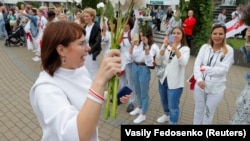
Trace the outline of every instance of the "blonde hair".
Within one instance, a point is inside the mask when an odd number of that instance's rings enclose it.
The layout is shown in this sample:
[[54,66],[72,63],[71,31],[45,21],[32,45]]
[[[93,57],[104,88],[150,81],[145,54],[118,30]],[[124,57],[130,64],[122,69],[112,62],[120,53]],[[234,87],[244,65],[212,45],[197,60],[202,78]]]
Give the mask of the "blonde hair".
[[[62,9],[60,7],[56,7],[55,10],[56,16],[59,16],[62,12]],[[58,13],[59,15],[57,15]]]
[[88,7],[90,8],[85,8],[83,11],[83,13],[89,13],[93,18],[93,22],[95,20],[96,14],[96,10],[92,8]]
[[68,19],[66,15],[62,13],[58,16],[58,20],[59,20],[62,21],[60,20],[68,21]]
[[224,57],[228,52],[228,50],[226,46],[227,45],[226,40],[226,27],[225,26],[220,24],[217,24],[213,26],[211,31],[210,36],[208,43],[209,43],[212,47],[214,43],[211,37],[212,36],[212,32],[216,29],[218,28],[222,28],[224,32],[225,36],[224,34],[224,39],[222,45],[221,49],[222,48],[223,55],[220,57]]

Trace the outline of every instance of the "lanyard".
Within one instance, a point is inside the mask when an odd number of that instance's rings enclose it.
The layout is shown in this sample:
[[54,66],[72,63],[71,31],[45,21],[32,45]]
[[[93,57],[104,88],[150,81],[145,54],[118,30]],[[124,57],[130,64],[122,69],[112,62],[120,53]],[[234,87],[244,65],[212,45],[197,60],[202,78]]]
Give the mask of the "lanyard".
[[[171,50],[169,57],[169,61],[168,59],[169,63],[170,63],[175,55],[175,54],[176,53]],[[179,50],[183,47],[182,46],[177,49]]]

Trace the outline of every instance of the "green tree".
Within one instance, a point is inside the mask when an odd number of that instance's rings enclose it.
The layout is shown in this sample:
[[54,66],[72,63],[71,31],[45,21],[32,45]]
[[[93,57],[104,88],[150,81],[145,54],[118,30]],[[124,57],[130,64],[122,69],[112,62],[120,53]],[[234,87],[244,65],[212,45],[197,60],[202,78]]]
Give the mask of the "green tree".
[[[213,22],[213,12],[214,6],[213,1],[209,0],[198,0],[200,1],[194,0],[190,0],[189,2],[185,2],[185,0],[180,0],[180,8],[182,15],[183,20],[187,15],[187,11],[189,10],[193,10],[194,12],[194,17],[195,17],[197,21],[195,26],[194,28],[192,40],[192,48],[191,53],[194,55],[196,55],[200,47],[205,43],[207,43],[207,42],[209,38],[210,32]],[[184,15],[185,13],[185,17]]]
[[25,3],[23,2],[17,2],[16,4],[19,9],[21,9],[21,5]]
[[246,3],[250,0],[236,0],[236,5],[237,5],[244,4],[242,5],[246,4],[248,4]]
[[97,4],[102,0],[82,0],[82,7],[83,9],[87,7],[91,7],[92,8],[97,9],[96,5],[97,7]]
[[39,2],[34,1],[30,1],[32,2],[29,2],[32,7],[39,8],[40,6]]

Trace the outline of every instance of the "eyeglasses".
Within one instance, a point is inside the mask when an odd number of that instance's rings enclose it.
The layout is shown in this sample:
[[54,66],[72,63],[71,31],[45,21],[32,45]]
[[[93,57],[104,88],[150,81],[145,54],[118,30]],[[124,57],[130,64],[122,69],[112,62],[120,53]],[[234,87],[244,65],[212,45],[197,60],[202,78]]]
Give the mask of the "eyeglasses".
[[80,45],[84,47],[87,47],[89,45],[87,41],[85,40],[83,41],[82,41]]

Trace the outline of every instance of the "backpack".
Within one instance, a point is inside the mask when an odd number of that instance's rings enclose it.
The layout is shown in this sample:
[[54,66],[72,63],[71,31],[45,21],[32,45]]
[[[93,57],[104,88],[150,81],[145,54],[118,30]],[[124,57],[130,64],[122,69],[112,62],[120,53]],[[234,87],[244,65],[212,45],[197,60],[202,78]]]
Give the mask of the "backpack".
[[127,38],[129,41],[130,43],[132,41],[131,34],[131,30],[129,30],[128,33],[128,37],[124,37],[122,38],[125,39]]
[[131,30],[129,30],[128,35],[128,39],[131,43],[132,40],[131,35]]

